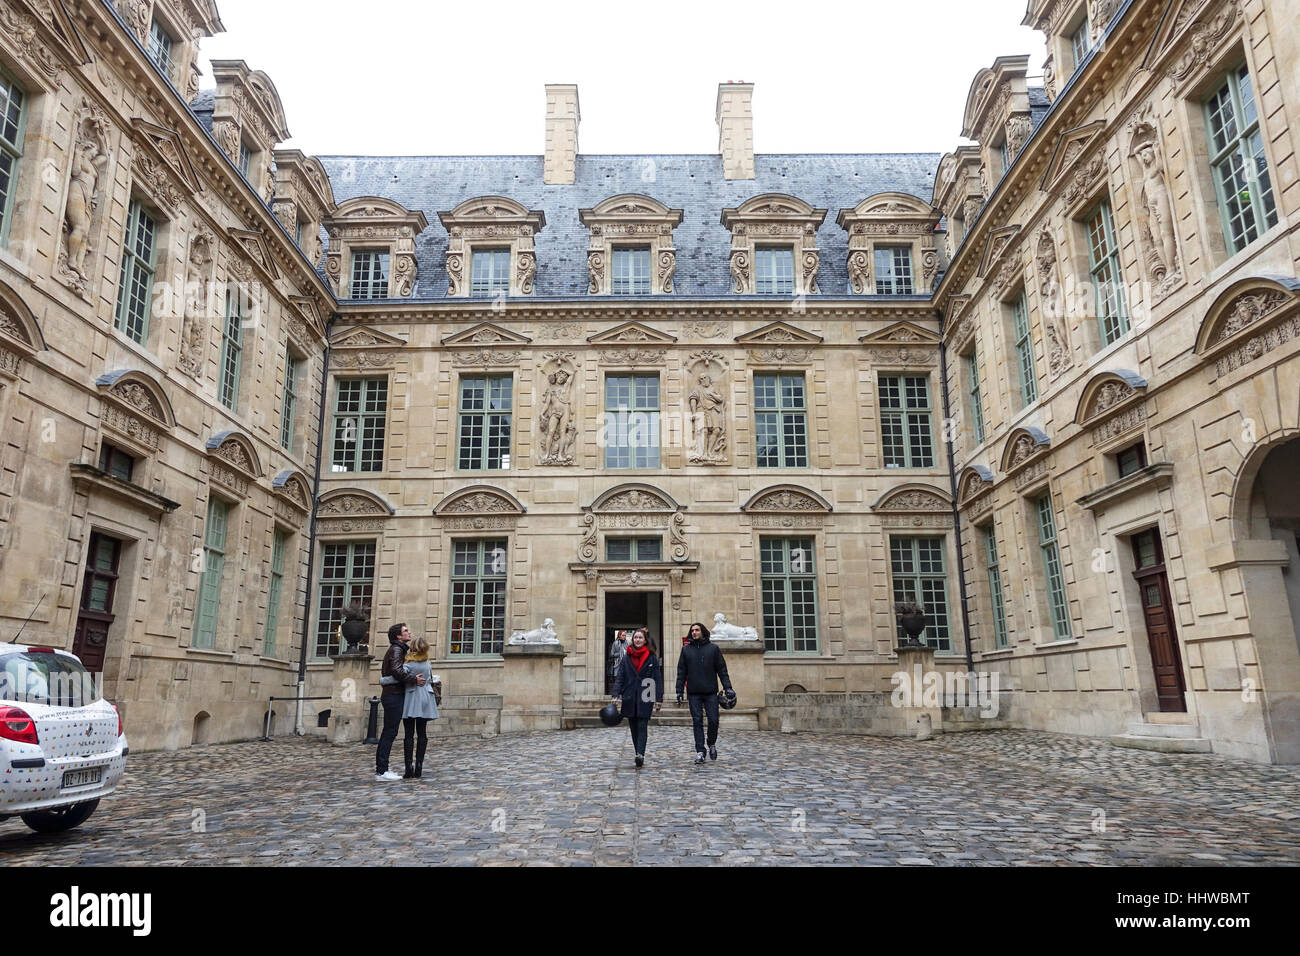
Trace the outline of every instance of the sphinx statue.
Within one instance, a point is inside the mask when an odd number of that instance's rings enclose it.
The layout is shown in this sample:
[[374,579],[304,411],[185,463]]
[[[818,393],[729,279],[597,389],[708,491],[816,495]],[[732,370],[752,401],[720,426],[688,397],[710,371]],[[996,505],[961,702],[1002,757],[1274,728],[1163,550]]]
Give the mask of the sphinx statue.
[[753,627],[743,627],[735,625],[727,621],[725,614],[719,612],[714,615],[714,623],[711,632],[711,639],[720,640],[758,640],[758,631]]
[[508,640],[509,645],[534,644],[559,644],[560,642],[554,627],[554,620],[546,618],[541,627],[527,631],[515,631]]

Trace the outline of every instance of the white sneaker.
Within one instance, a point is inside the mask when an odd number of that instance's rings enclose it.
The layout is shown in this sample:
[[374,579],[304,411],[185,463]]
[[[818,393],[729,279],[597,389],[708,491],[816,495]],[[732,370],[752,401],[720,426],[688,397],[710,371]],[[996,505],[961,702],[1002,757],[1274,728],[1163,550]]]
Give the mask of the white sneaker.
[[375,781],[399,781],[404,778],[390,770],[375,776]]

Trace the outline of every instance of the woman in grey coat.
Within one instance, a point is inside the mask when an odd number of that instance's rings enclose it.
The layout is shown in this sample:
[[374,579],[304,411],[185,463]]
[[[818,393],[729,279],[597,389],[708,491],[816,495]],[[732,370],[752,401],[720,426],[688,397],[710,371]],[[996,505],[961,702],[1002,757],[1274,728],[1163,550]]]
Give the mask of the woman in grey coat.
[[[425,684],[412,683],[407,686],[403,708],[403,722],[405,729],[405,753],[406,769],[405,778],[420,778],[427,745],[427,725],[429,720],[439,718],[430,663],[428,659],[429,644],[422,636],[412,637],[405,663],[405,670],[410,677],[424,676]],[[415,741],[415,758],[412,764],[412,745]]]

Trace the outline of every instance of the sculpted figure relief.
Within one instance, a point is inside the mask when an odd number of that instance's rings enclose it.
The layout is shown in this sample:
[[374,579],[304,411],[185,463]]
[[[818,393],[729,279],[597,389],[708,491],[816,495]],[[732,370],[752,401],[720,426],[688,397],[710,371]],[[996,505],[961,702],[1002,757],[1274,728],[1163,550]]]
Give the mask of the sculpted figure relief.
[[573,422],[571,374],[566,370],[560,367],[547,376],[548,385],[543,396],[539,419],[541,431],[541,464],[574,464],[573,447],[576,436],[576,427]]
[[1132,143],[1130,154],[1137,162],[1140,176],[1138,215],[1150,280],[1158,286],[1170,284],[1181,273],[1178,262],[1172,202],[1158,145],[1156,129],[1145,112],[1131,127]]
[[527,631],[516,631],[510,637],[508,643],[512,645],[529,644],[545,644],[558,645],[560,641],[554,628],[554,620],[546,618],[541,627]]
[[98,186],[108,160],[106,139],[99,123],[92,116],[86,116],[81,123],[78,138],[75,145],[64,220],[64,230],[66,234],[66,269],[82,279],[86,279],[85,262],[94,214],[99,203]]
[[706,371],[697,379],[697,386],[688,394],[688,404],[691,415],[693,441],[689,459],[692,463],[712,464],[726,461],[726,401],[723,389],[713,384],[712,376]]
[[756,628],[749,626],[738,626],[727,621],[725,614],[719,612],[714,615],[714,626],[711,632],[711,637],[715,640],[758,640],[758,634]]

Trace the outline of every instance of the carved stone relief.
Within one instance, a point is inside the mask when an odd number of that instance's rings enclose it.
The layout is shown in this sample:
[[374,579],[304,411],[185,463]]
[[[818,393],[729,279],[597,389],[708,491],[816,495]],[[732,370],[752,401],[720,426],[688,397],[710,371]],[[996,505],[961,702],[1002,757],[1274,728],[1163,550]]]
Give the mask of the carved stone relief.
[[109,122],[104,112],[83,97],[81,110],[77,114],[69,180],[61,231],[61,244],[57,262],[59,277],[83,297],[88,297],[89,278],[86,267],[87,261],[95,261],[94,251],[101,219],[104,188],[104,173],[109,161]]
[[691,429],[688,459],[692,464],[717,465],[726,464],[728,460],[728,432],[729,428],[726,375],[727,366],[721,354],[710,349],[690,355],[686,368],[691,386],[687,398]]
[[1131,180],[1136,186],[1138,197],[1135,212],[1146,271],[1153,287],[1153,297],[1157,302],[1181,283],[1182,273],[1178,255],[1174,214],[1153,106],[1148,102],[1128,124],[1130,162],[1135,174]]
[[187,271],[185,311],[178,364],[182,371],[194,378],[202,378],[205,348],[210,317],[208,309],[216,240],[211,233],[204,231],[195,234],[191,240]]
[[1059,275],[1056,248],[1050,232],[1045,226],[1039,235],[1035,257],[1041,316],[1047,348],[1049,366],[1053,379],[1073,365],[1065,320],[1064,297]]
[[573,401],[573,382],[577,366],[574,352],[551,352],[544,355],[541,371],[547,382],[538,416],[539,439],[537,444],[539,465],[571,465],[575,463],[574,447],[577,435],[576,412]]

